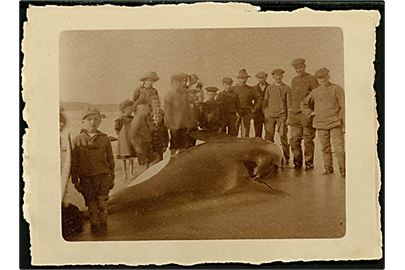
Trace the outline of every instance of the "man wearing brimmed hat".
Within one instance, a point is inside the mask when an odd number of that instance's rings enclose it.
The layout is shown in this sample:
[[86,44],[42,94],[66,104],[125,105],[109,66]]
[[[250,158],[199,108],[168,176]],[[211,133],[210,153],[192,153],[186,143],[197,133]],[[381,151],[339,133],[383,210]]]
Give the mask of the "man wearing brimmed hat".
[[222,127],[222,118],[223,120],[222,106],[218,100],[216,100],[217,93],[219,89],[215,87],[206,87],[207,94],[208,100],[203,103],[201,113],[200,124],[201,128],[209,131],[218,132]]
[[300,104],[305,97],[315,88],[319,85],[314,76],[311,75],[305,71],[306,66],[305,63],[305,59],[301,58],[297,58],[292,61],[292,65],[295,70],[297,75],[292,79],[291,86],[291,90],[288,94],[288,123],[291,128],[291,134],[290,143],[294,158],[294,164],[296,168],[301,168],[303,164],[303,153],[301,143],[304,139],[304,143],[305,169],[312,169],[314,166],[314,146],[315,130],[312,126],[312,118],[309,118],[302,114]]
[[134,106],[136,107],[138,103],[145,103],[150,105],[150,102],[152,98],[154,98],[159,97],[157,89],[154,88],[153,84],[159,80],[159,78],[156,72],[154,71],[148,71],[142,75],[140,79],[141,85],[141,86],[135,89],[133,94],[133,98]]
[[246,69],[241,69],[236,76],[238,80],[238,84],[233,87],[233,91],[238,95],[241,107],[240,112],[241,119],[242,125],[241,124],[242,130],[242,137],[249,137],[250,129],[250,123],[253,118],[254,113],[261,109],[261,101],[262,99],[260,95],[256,90],[256,89],[246,84],[248,80],[249,76]]
[[318,81],[319,86],[313,90],[303,101],[301,104],[301,108],[304,114],[309,117],[313,117],[313,126],[316,128],[322,149],[325,169],[325,174],[333,173],[333,162],[331,144],[331,140],[337,159],[341,175],[345,177],[345,160],[344,135],[343,137],[345,121],[345,97],[343,88],[329,81],[330,76],[328,68],[322,68],[316,71],[315,76]]
[[191,127],[192,121],[190,113],[190,108],[188,95],[186,85],[188,79],[188,75],[184,73],[179,73],[171,77],[171,85],[172,89],[165,95],[164,102],[165,122],[170,132],[170,148],[173,155],[180,151],[184,150],[187,146],[188,138],[188,131]]
[[223,113],[223,124],[221,128],[222,132],[226,133],[232,136],[238,136],[238,125],[240,106],[240,102],[237,94],[233,90],[233,81],[230,77],[225,77],[222,81],[224,90],[218,94],[218,100],[221,105]]
[[[254,76],[257,78],[258,82],[254,87],[263,99],[267,88],[269,84],[267,81],[268,74],[264,71],[260,71]],[[255,136],[258,137],[262,137],[262,133],[264,125],[265,118],[262,110],[257,110],[254,115],[254,120]]]
[[271,75],[273,76],[274,82],[267,87],[263,101],[262,108],[264,113],[265,119],[265,139],[274,142],[276,127],[279,135],[286,163],[289,163],[290,153],[287,136],[288,130],[286,123],[287,115],[287,94],[290,90],[290,87],[282,81],[285,71],[279,68],[272,70]]
[[83,110],[82,115],[82,120],[83,128],[80,134],[74,138],[72,145],[72,153],[71,170],[72,182],[77,190],[81,193],[84,198],[89,214],[92,233],[102,233],[106,232],[107,226],[107,201],[109,197],[109,191],[114,187],[115,170],[114,172],[115,164],[112,149],[109,137],[105,134],[98,130],[101,120],[101,112],[91,105]]

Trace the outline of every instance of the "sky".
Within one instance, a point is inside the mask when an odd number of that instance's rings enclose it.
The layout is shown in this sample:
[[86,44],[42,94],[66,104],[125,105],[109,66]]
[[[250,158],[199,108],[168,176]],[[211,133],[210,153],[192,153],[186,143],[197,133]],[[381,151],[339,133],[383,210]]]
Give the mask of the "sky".
[[[97,104],[117,104],[132,97],[132,92],[139,84],[139,79],[145,71],[155,70],[161,79],[154,84],[162,97],[170,88],[170,77],[174,74],[181,72],[197,74],[205,86],[214,86],[222,88],[222,78],[228,76],[234,79],[239,69],[245,68],[252,77],[248,81],[249,85],[257,84],[255,74],[259,71],[271,72],[275,68],[285,69],[284,83],[290,84],[295,73],[290,63],[294,58],[301,57],[306,59],[307,71],[311,73],[322,67],[330,69],[331,81],[344,87],[343,35],[340,28],[328,27],[294,28],[185,29],[131,30],[101,30],[67,31],[60,33],[60,101],[76,101]],[[272,81],[270,75],[268,81]]]

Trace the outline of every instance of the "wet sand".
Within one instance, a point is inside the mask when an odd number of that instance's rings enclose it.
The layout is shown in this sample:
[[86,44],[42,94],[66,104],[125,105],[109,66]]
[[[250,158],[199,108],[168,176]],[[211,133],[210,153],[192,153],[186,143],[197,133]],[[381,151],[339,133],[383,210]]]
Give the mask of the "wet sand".
[[269,191],[263,186],[266,191],[248,192],[240,190],[216,197],[194,201],[166,202],[163,208],[157,208],[151,207],[139,210],[134,205],[134,210],[128,209],[125,214],[121,213],[111,215],[108,224],[108,234],[101,236],[96,236],[91,233],[87,221],[83,233],[68,240],[90,241],[95,240],[176,240],[199,239],[261,239],[284,238],[336,238],[343,237],[345,233],[345,180],[337,173],[330,175],[320,175],[320,169],[308,171],[285,168],[274,178],[268,180],[271,185],[282,192]]

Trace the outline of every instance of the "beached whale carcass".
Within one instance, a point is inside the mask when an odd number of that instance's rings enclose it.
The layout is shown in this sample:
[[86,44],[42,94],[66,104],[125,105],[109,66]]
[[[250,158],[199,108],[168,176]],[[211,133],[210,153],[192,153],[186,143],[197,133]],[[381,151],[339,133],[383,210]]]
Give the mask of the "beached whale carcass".
[[217,196],[241,188],[246,189],[269,190],[269,188],[261,184],[260,180],[267,177],[282,165],[282,153],[277,145],[259,138],[233,138],[229,137],[210,141],[191,148],[171,158],[168,164],[155,175],[145,181],[125,189],[113,195],[110,201],[110,213],[130,208],[156,206],[161,203],[176,200],[185,201],[207,197]]

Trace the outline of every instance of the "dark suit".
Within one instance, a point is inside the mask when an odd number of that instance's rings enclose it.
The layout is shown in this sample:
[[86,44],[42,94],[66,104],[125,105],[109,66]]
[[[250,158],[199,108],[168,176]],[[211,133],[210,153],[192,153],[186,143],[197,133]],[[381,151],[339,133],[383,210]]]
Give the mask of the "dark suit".
[[[253,117],[254,122],[255,136],[258,137],[262,137],[262,133],[264,125],[265,119],[264,115],[262,110],[257,110],[254,115],[254,119]],[[264,98],[266,90],[266,89],[269,84],[266,81],[266,83],[263,91],[257,83],[254,87],[261,96],[263,98]]]

